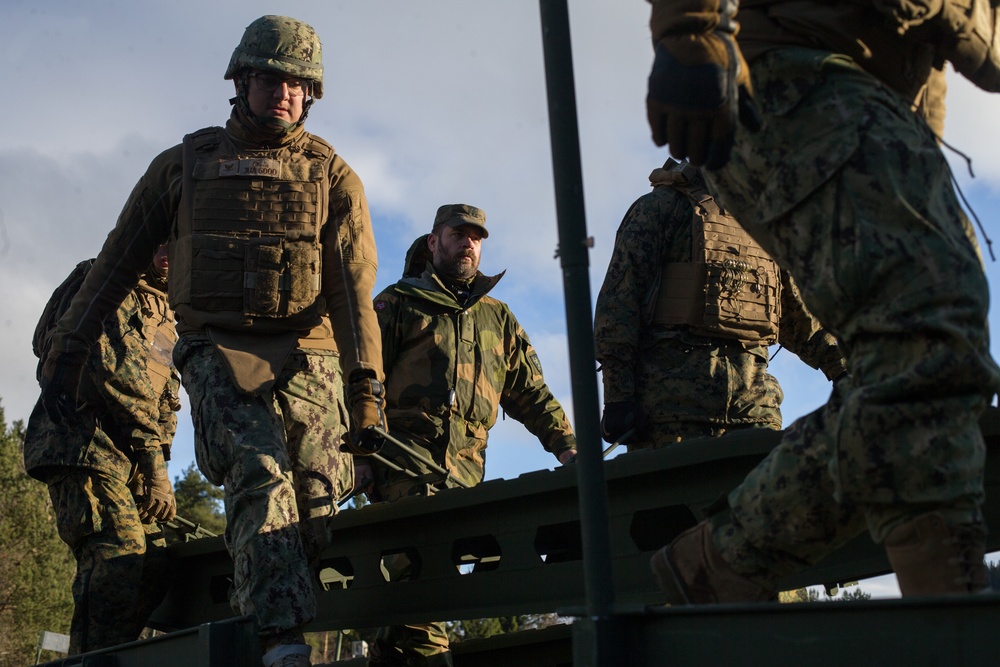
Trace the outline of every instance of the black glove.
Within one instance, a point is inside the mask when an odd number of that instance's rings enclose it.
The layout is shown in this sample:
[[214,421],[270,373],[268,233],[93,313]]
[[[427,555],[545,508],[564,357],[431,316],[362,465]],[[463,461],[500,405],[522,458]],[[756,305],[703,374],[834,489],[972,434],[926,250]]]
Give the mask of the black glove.
[[167,472],[167,467],[160,447],[139,450],[135,451],[136,472],[130,487],[135,498],[140,517],[143,522],[149,523],[154,520],[164,522],[172,520],[176,514],[176,499]]
[[648,417],[642,407],[632,399],[624,401],[605,403],[601,424],[602,436],[607,443],[620,442],[621,438],[631,430],[633,433],[629,435],[628,440],[633,441],[643,439],[647,432],[649,425]]
[[59,424],[75,421],[78,417],[79,404],[77,395],[87,357],[51,351],[44,362],[41,380],[41,400],[46,413],[53,422]]
[[384,410],[384,388],[381,382],[373,378],[364,377],[352,381],[347,388],[347,402],[350,413],[351,423],[350,433],[345,439],[344,450],[354,455],[363,456],[377,453],[384,444],[384,438],[372,429],[376,427],[387,432],[388,428]]

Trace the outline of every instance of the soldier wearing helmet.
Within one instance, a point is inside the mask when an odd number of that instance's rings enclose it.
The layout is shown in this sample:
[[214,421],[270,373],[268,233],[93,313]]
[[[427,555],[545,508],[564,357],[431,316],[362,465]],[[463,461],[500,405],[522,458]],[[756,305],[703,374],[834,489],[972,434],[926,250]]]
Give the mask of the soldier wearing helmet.
[[87,278],[57,328],[43,371],[43,406],[55,421],[66,421],[76,409],[80,370],[104,319],[131,290],[159,244],[168,241],[171,266],[169,301],[177,317],[178,340],[173,357],[191,401],[197,463],[208,480],[224,487],[228,522],[226,535],[235,570],[231,602],[237,613],[256,616],[265,666],[301,667],[310,663],[301,629],[315,614],[313,563],[328,539],[327,520],[354,485],[351,452],[366,453],[374,446],[368,426],[384,426],[380,333],[370,299],[378,265],[371,221],[362,181],[326,141],[305,131],[302,124],[312,103],[323,95],[321,44],[312,26],[286,16],[264,16],[249,24],[224,75],[235,83],[232,114],[224,127],[209,127],[192,133],[154,159],[137,184]]

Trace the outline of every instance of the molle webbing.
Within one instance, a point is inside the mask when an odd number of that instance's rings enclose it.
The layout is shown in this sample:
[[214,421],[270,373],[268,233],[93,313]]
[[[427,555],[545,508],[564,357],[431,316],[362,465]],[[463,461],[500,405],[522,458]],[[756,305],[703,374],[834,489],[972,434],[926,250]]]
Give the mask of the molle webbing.
[[184,266],[178,268],[172,253],[171,287],[174,283],[174,274],[179,268],[188,271],[187,293],[171,292],[171,305],[175,308],[183,302],[198,311],[237,313],[247,317],[282,318],[300,314],[315,305],[321,290],[321,262],[320,229],[327,215],[329,185],[326,173],[334,152],[330,146],[311,135],[294,145],[268,150],[237,150],[221,128],[208,128],[184,139],[184,199],[179,216],[179,245]]
[[714,200],[704,189],[689,178],[687,182],[675,181],[670,186],[687,196],[694,208],[692,227],[692,262],[666,262],[662,265],[656,300],[651,319],[651,324],[665,326],[687,325],[694,333],[735,339],[743,342],[769,344],[776,339],[780,312],[780,283],[776,264],[751,238],[733,218],[720,209]]

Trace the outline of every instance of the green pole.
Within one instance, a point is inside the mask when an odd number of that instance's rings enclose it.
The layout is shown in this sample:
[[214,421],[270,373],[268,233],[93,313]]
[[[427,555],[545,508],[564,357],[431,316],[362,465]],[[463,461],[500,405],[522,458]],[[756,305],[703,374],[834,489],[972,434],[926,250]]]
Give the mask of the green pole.
[[611,665],[609,619],[614,598],[608,517],[608,500],[603,471],[590,290],[588,252],[591,242],[587,236],[568,11],[566,0],[540,0],[540,5],[559,241],[559,255],[563,273],[575,425],[578,442],[577,473],[588,616],[596,629],[589,663]]

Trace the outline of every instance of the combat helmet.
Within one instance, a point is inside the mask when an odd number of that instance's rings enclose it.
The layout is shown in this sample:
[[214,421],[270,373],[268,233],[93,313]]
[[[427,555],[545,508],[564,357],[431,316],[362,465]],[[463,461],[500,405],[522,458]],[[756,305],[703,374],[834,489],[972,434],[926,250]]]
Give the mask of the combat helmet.
[[323,72],[321,43],[316,32],[310,25],[293,18],[268,14],[255,20],[246,28],[240,43],[234,51],[224,77],[228,80],[235,78],[241,70],[251,68],[309,79],[313,82],[312,96],[317,99],[323,96]]

